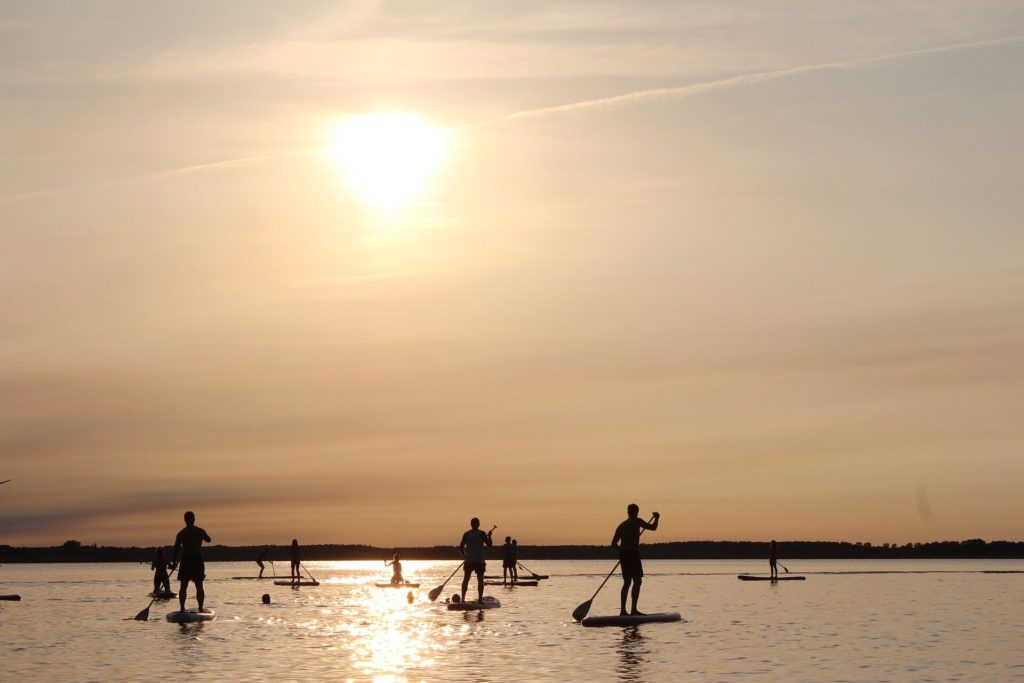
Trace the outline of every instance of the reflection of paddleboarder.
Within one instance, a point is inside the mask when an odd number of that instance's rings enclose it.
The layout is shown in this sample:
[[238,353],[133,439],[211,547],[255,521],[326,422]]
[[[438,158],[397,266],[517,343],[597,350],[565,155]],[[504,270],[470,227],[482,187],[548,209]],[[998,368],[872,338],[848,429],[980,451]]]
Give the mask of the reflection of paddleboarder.
[[[205,595],[203,585],[205,574],[205,567],[201,552],[202,542],[212,542],[205,529],[195,526],[195,514],[191,511],[186,511],[184,515],[185,527],[177,533],[172,555],[172,566],[177,566],[180,584],[179,595],[179,600],[181,611],[185,611],[188,584],[191,580],[196,586],[196,596],[200,612],[203,611]],[[180,566],[177,561],[179,549],[183,550]]]
[[166,559],[163,553],[163,548],[157,548],[155,552],[155,556],[151,564],[151,568],[154,572],[154,593],[160,593],[162,591],[169,593],[171,592],[170,588],[169,577],[167,570],[171,565]]
[[265,568],[264,564],[264,560],[268,560],[269,548],[263,548],[265,549],[261,552],[256,561],[260,569],[258,578],[262,578]]
[[777,546],[775,540],[771,540],[769,549],[769,553],[770,575],[772,579],[776,579],[778,575],[777,566]]
[[471,529],[465,532],[461,540],[459,548],[464,561],[464,573],[460,598],[464,601],[472,572],[477,572],[478,600],[482,602],[483,597],[485,568],[484,547],[494,545],[491,535],[497,527],[493,526],[490,532],[485,533],[479,529],[480,520],[474,517],[471,521]]
[[385,566],[393,566],[393,575],[390,581],[393,584],[401,584],[405,582],[402,572],[402,566],[400,560],[400,555],[396,553],[391,561],[385,561]]
[[653,522],[649,523],[639,517],[639,506],[631,503],[627,508],[628,518],[618,525],[611,542],[611,546],[618,549],[623,582],[620,598],[620,615],[626,615],[626,602],[632,584],[632,597],[630,614],[641,615],[637,608],[637,605],[643,577],[643,569],[639,551],[639,539],[642,528],[653,531],[658,528],[660,517],[658,512],[653,512]]

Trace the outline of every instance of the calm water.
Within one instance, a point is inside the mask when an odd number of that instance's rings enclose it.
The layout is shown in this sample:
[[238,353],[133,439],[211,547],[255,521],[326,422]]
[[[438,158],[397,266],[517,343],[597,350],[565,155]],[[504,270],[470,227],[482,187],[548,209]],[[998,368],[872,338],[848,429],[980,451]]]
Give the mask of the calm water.
[[[787,561],[790,570],[808,575],[808,581],[775,584],[737,581],[735,574],[763,570],[762,563],[731,561],[648,561],[641,610],[682,612],[685,622],[590,630],[571,622],[570,611],[591,596],[612,562],[529,562],[533,570],[553,576],[536,588],[489,588],[504,607],[482,613],[451,613],[425,596],[455,568],[455,563],[405,562],[406,577],[423,582],[409,605],[405,591],[374,588],[371,581],[389,578],[382,563],[308,563],[322,586],[295,590],[264,582],[230,580],[233,575],[254,575],[254,563],[209,563],[206,603],[219,613],[216,622],[186,626],[167,623],[163,616],[177,604],[155,603],[147,623],[131,620],[148,603],[149,567],[129,564],[9,565],[0,568],[0,593],[21,593],[22,603],[0,603],[4,681],[105,681],[187,677],[194,681],[521,681],[544,680],[629,681],[867,681],[1024,681],[1024,574],[989,574],[981,570],[1024,570],[1024,561]],[[614,576],[595,601],[591,615],[614,613],[617,608],[618,579]],[[259,603],[263,592],[271,593],[273,605]]]

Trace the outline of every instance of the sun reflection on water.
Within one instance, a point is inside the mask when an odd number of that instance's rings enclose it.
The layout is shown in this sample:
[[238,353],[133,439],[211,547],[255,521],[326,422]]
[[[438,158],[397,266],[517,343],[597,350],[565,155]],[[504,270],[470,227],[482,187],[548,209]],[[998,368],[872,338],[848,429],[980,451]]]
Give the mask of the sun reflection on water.
[[409,604],[406,592],[390,590],[372,592],[366,589],[363,596],[366,600],[365,611],[367,617],[363,620],[346,624],[343,629],[352,639],[352,659],[354,668],[377,681],[406,681],[405,672],[411,669],[421,670],[434,664],[434,658],[441,647],[428,637],[429,626],[418,614],[425,608],[426,599],[421,595],[414,595],[413,603]]

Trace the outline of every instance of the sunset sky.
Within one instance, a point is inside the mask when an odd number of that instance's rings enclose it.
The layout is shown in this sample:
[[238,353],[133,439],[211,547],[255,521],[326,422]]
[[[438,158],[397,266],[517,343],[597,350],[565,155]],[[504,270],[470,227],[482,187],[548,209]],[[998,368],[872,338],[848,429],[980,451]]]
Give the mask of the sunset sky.
[[218,544],[367,543],[380,546],[456,544],[474,514],[522,543],[607,543],[630,501],[664,516],[655,540],[778,538],[894,542],[973,538],[1024,540],[1024,4],[1017,2],[822,2],[818,0],[653,2],[50,2],[2,0],[0,18],[0,480],[0,544],[169,544],[189,508]]

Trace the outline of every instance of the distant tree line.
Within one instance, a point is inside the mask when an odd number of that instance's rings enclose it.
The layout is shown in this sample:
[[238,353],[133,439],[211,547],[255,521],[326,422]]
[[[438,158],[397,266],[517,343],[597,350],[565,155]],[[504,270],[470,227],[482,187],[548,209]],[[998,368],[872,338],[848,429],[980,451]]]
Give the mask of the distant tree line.
[[[875,545],[871,543],[822,541],[787,541],[779,543],[780,557],[786,559],[1024,559],[1024,542],[971,540]],[[60,546],[44,547],[16,547],[0,544],[0,563],[63,562],[148,562],[153,556],[155,547],[114,547],[83,544],[76,540],[69,540]],[[644,544],[643,555],[650,559],[757,559],[767,557],[767,544],[763,542],[741,541],[683,541]],[[303,546],[303,560],[383,560],[398,551],[407,560],[442,560],[459,558],[457,549],[450,546],[385,548],[362,545],[323,544]],[[569,559],[604,559],[616,557],[609,546],[578,545],[529,546],[521,544],[519,551],[520,560]],[[266,546],[231,546],[215,545],[203,549],[207,561],[253,561]],[[285,562],[288,557],[288,546],[271,546],[271,560]],[[494,559],[499,559],[500,549],[496,547],[491,551]]]

